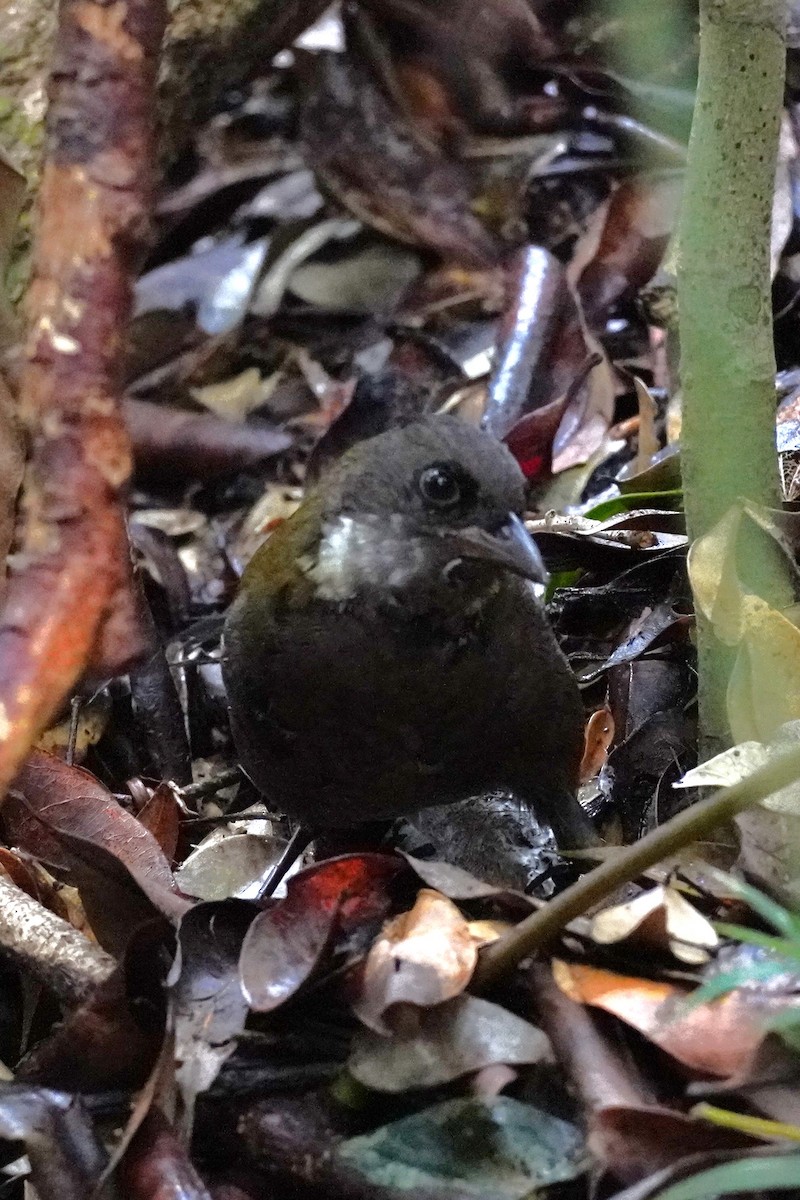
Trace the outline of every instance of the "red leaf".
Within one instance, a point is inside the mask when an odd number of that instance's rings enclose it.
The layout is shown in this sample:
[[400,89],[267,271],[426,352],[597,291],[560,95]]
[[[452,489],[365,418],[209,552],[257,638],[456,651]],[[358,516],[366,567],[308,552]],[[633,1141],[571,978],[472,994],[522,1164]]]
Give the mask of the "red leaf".
[[251,925],[243,943],[240,964],[241,985],[254,1011],[271,1011],[290,998],[313,972],[327,947],[336,935],[349,933],[365,922],[383,918],[389,907],[388,885],[406,867],[402,859],[387,855],[363,854],[346,856],[322,862],[291,878],[287,885],[287,897],[260,914]]
[[115,800],[103,785],[88,772],[41,751],[33,751],[17,777],[2,812],[8,840],[28,851],[58,872],[69,872],[79,889],[91,926],[102,944],[113,952],[123,948],[133,928],[153,915],[154,910],[175,920],[191,905],[177,894],[169,865],[153,835]]

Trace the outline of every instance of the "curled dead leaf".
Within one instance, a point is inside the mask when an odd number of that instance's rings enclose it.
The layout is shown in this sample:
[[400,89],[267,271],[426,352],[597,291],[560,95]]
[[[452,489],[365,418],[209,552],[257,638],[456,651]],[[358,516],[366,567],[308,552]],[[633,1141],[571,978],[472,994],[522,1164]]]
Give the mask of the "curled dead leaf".
[[681,893],[670,887],[658,886],[645,892],[626,903],[615,906],[597,914],[592,923],[592,936],[598,943],[609,944],[630,940],[637,944],[669,951],[683,963],[702,964],[709,960],[709,950],[719,945],[719,939],[712,925]]
[[388,1034],[393,1023],[389,1011],[396,1005],[433,1006],[459,995],[467,986],[477,962],[478,942],[472,935],[467,922],[457,907],[441,893],[425,888],[420,891],[413,909],[389,921],[370,950],[365,963],[359,993],[353,1005],[356,1014],[365,1025],[379,1033]]

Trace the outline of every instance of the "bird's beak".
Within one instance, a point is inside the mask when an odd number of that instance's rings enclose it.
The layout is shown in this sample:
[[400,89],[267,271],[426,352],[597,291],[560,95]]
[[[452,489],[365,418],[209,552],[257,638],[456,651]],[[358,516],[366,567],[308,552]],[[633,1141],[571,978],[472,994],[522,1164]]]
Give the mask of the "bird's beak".
[[521,576],[538,584],[546,585],[549,577],[538,548],[519,517],[511,512],[502,527],[494,534],[479,528],[471,528],[460,531],[452,537],[459,558],[482,560]]

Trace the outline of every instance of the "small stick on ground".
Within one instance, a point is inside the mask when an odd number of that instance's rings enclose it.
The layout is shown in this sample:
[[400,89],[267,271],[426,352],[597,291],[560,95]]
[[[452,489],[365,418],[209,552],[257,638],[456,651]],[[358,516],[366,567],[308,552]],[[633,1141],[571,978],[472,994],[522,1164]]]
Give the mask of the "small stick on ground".
[[109,976],[115,965],[113,958],[78,930],[45,907],[13,883],[4,874],[0,874],[0,953],[9,957],[22,969],[28,971],[39,982],[51,990],[67,1006],[74,1006],[84,999],[90,990]]

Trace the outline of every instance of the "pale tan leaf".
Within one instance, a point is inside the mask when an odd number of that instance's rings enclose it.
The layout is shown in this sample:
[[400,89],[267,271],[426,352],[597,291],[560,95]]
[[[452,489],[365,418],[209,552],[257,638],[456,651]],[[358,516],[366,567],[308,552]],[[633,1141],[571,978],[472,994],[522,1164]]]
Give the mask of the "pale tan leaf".
[[356,1035],[348,1067],[350,1073],[364,1085],[379,1091],[399,1092],[415,1088],[435,1086],[495,1064],[519,1065],[553,1061],[549,1039],[542,1031],[505,1008],[475,996],[463,995],[421,1012],[417,1026],[409,1035],[386,1038],[366,1029]]
[[395,1017],[401,1019],[406,1028],[413,1015],[406,1011],[392,1014],[388,1011],[399,1005],[432,1006],[459,995],[467,986],[477,962],[478,943],[471,933],[467,922],[457,907],[441,893],[425,888],[420,891],[413,909],[391,920],[371,948],[365,963],[359,993],[353,1005],[356,1014],[364,1024],[382,1034],[388,1033]]
[[682,962],[695,965],[709,961],[709,951],[718,945],[719,939],[711,923],[689,903],[681,893],[670,887],[658,886],[636,897],[632,900],[601,912],[594,917],[591,930],[593,939],[602,944],[612,944],[623,941],[669,951]]
[[742,604],[744,592],[736,567],[736,545],[742,518],[742,508],[735,504],[706,535],[697,539],[690,548],[688,559],[688,571],[696,606],[712,625],[717,636],[728,645],[735,645],[740,641],[743,630]]

